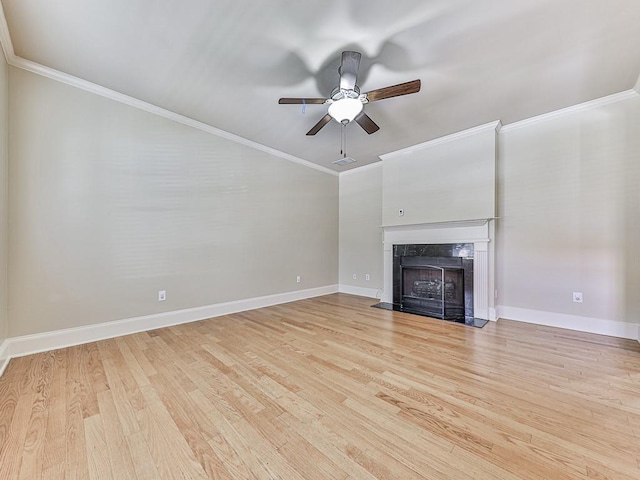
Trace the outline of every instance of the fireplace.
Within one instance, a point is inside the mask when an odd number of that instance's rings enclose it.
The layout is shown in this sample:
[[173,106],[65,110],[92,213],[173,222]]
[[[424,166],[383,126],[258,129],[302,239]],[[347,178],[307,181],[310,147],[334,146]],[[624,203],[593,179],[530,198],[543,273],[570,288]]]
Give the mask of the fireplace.
[[418,244],[394,245],[393,254],[393,306],[399,310],[449,320],[462,322],[474,320],[473,285],[473,268],[474,246],[470,244],[446,244],[426,245]]
[[[384,281],[381,302],[375,307],[415,313],[404,309],[398,300],[399,288],[399,257],[407,257],[403,262],[409,266],[417,266],[419,261],[428,266],[440,267],[446,270],[464,268],[464,282],[465,324],[480,327],[484,326],[489,319],[495,320],[496,316],[493,304],[494,281],[493,252],[491,241],[493,237],[493,222],[489,220],[469,220],[434,224],[393,225],[383,227],[384,247],[383,265],[384,269]],[[437,291],[437,284],[417,284],[418,292]],[[445,308],[450,314],[456,310],[449,309],[445,299]],[[448,277],[445,276],[444,284],[446,290]],[[453,321],[462,323],[462,319]]]
[[448,320],[459,320],[465,318],[464,292],[464,270],[459,268],[443,267],[426,265],[422,266],[414,266],[402,267],[401,284],[402,295],[399,302],[404,311],[413,311]]

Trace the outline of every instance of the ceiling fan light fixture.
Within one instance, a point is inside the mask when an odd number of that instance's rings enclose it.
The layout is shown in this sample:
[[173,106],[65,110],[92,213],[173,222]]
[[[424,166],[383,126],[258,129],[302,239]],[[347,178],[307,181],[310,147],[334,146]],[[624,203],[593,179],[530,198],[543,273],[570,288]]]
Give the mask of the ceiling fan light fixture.
[[328,114],[339,123],[348,123],[354,120],[357,115],[363,110],[363,104],[359,99],[351,98],[343,98],[335,101],[328,107]]

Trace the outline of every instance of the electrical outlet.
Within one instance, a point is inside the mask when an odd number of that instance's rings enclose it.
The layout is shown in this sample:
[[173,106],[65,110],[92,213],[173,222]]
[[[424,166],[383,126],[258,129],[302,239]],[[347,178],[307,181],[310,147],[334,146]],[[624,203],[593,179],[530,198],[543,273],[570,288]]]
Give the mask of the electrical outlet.
[[366,274],[365,276],[365,280],[368,281],[370,281],[370,274]]
[[576,303],[583,303],[583,293],[581,292],[573,292],[572,296],[573,298],[573,302]]
[[166,299],[166,291],[164,290],[160,290],[162,291],[158,291],[158,301],[165,301]]
[[299,283],[301,282],[301,277],[299,274],[296,278],[296,282]]
[[404,209],[400,208],[398,211],[398,216],[404,216]]
[[356,272],[355,274],[354,272],[352,276],[353,280],[356,280],[357,278]]

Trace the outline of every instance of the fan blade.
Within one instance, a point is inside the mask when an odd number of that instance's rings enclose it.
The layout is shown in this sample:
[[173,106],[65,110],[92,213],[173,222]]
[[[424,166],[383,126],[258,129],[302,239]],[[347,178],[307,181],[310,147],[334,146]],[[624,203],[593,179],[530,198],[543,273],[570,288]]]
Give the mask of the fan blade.
[[367,134],[372,134],[379,130],[380,127],[365,113],[363,112],[355,118],[355,121],[365,130]]
[[339,69],[340,77],[340,89],[349,90],[354,90],[356,83],[359,66],[361,58],[361,54],[353,51],[344,51],[342,54],[342,62]]
[[324,104],[326,101],[326,99],[320,98],[280,98],[278,102],[280,104]]
[[371,102],[393,97],[416,93],[420,91],[421,83],[420,79],[408,82],[399,84],[371,91],[366,94],[368,101]]
[[315,135],[319,131],[333,118],[328,114],[326,114],[310,131],[305,134],[308,136]]

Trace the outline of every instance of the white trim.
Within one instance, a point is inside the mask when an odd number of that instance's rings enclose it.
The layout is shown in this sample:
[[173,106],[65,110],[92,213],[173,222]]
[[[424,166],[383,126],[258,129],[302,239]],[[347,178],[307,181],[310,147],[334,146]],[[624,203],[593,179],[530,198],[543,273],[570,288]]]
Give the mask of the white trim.
[[359,173],[363,171],[373,169],[382,166],[382,162],[377,161],[372,163],[347,170],[339,173],[341,177],[347,175],[354,173]]
[[80,89],[159,116],[226,139],[266,153],[334,176],[339,176],[338,172],[289,154],[214,127],[207,124],[107,88],[15,55],[4,11],[0,3],[0,39],[7,63],[13,66]]
[[[14,51],[7,24],[2,4],[0,2],[0,47],[1,47],[6,61],[10,64],[10,60],[14,57]],[[0,377],[2,376],[9,362],[10,358],[9,351],[10,343],[9,339],[5,339],[0,345]]]
[[143,101],[79,78],[19,57],[15,56],[7,62],[16,67],[109,99],[159,116],[226,139],[266,153],[334,176],[339,176],[338,172],[253,141],[225,131],[199,121]]
[[438,224],[424,224],[405,226],[384,227],[383,234],[383,283],[382,302],[393,303],[393,245],[410,244],[433,244],[474,243],[474,317],[485,319],[495,319],[495,313],[492,299],[489,294],[489,286],[495,284],[495,270],[492,265],[493,260],[489,254],[489,245],[491,241],[489,223],[487,220],[449,222]]
[[339,284],[339,292],[353,295],[372,298],[379,299],[381,295],[381,290],[379,289]]
[[8,64],[15,56],[14,49],[5,16],[3,7],[0,2],[0,41],[2,49],[4,53],[5,58]]
[[493,130],[497,131],[501,129],[501,124],[500,120],[499,120],[478,126],[465,130],[441,137],[422,143],[395,151],[380,155],[379,157],[382,161],[409,154],[441,144],[450,142],[488,130]]
[[5,370],[10,360],[9,351],[10,342],[9,339],[5,339],[0,346],[0,378]]
[[490,309],[489,307],[489,316],[488,320],[493,321],[497,321],[498,317],[497,312],[497,308],[495,308],[491,307]]
[[566,329],[635,340],[638,338],[639,328],[637,324],[606,319],[602,319],[550,312],[525,309],[516,307],[500,306],[499,309],[500,318],[508,319],[523,322]]
[[[122,103],[227,139],[304,166],[336,176],[346,174],[370,166],[370,164],[343,172],[338,172],[225,131],[176,113],[164,109],[59,71],[16,56],[14,50],[2,4],[0,2],[0,43],[8,64]],[[495,129],[497,133],[513,130],[554,118],[585,110],[602,106],[633,98],[637,98],[640,93],[640,76],[634,87],[630,90],[603,97],[505,125],[499,120],[441,137],[419,144],[399,150],[380,155],[381,160],[392,158],[477,133],[489,128]]]
[[575,113],[600,107],[638,97],[640,92],[633,89],[589,101],[550,112],[502,126],[501,133],[510,131],[557,118],[569,115]]
[[477,219],[461,220],[441,222],[406,224],[383,225],[380,227],[393,232],[399,231],[421,229],[441,229],[448,228],[471,227],[476,227],[486,225],[490,220],[494,220],[498,217],[493,218]]
[[13,358],[100,340],[206,319],[305,299],[335,293],[339,290],[337,284],[321,287],[241,300],[187,309],[144,316],[109,322],[30,335],[15,337],[8,339],[9,347],[9,356]]
[[437,244],[460,243],[486,243],[490,241],[490,234],[487,220],[480,220],[478,221],[470,221],[450,222],[393,226],[384,226],[383,238],[383,242],[390,245],[401,244]]
[[488,242],[474,242],[473,279],[473,290],[474,318],[490,319],[490,302],[489,287],[490,281],[488,269],[489,269],[489,261]]

